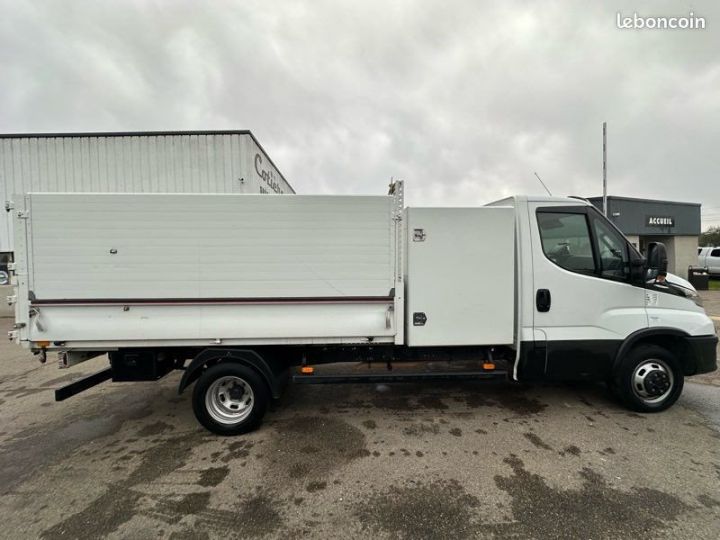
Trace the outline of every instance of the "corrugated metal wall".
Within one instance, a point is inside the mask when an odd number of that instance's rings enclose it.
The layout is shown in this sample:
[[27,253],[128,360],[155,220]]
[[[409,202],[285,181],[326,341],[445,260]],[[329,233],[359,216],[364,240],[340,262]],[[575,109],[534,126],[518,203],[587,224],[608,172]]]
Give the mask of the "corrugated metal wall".
[[[11,200],[14,195],[30,192],[130,192],[140,193],[161,192],[194,193],[274,193],[256,171],[256,153],[262,153],[263,170],[270,170],[285,194],[294,192],[249,132],[173,132],[167,133],[130,133],[116,134],[0,136],[0,191],[4,201]],[[0,251],[9,250],[11,227],[6,219],[0,219]]]

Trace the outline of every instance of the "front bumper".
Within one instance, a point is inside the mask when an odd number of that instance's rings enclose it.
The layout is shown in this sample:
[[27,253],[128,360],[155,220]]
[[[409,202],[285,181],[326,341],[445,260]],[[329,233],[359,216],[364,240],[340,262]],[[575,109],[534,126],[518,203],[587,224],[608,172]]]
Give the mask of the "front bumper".
[[693,374],[698,374],[711,372],[717,370],[717,349],[718,337],[715,335],[708,335],[704,336],[692,336],[686,338],[691,350],[691,354],[695,361],[695,370]]

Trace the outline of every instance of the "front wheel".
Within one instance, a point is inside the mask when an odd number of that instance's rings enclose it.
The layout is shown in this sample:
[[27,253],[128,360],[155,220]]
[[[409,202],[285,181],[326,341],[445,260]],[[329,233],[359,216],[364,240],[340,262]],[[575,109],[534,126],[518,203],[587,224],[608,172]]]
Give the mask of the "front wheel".
[[665,410],[674,404],[681,394],[684,383],[684,375],[678,361],[674,355],[664,348],[653,345],[640,345],[631,351],[622,361],[614,379],[614,387],[623,401],[630,409],[641,412],[657,412]]
[[232,363],[219,363],[205,370],[195,385],[193,393],[193,410],[198,421],[211,432],[221,435],[237,435],[251,431],[259,426],[268,407],[269,395],[267,384],[255,370],[244,365]]

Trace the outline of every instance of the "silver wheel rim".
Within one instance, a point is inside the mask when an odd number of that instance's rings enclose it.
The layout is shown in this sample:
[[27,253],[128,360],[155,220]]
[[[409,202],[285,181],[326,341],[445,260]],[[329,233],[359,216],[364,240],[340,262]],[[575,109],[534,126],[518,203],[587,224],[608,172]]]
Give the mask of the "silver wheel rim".
[[219,378],[212,383],[205,394],[205,403],[207,411],[214,420],[225,425],[232,425],[237,424],[247,419],[254,407],[254,394],[250,385],[242,378],[235,376],[225,376]]
[[637,397],[647,404],[655,404],[661,402],[669,396],[673,390],[675,385],[674,375],[670,368],[664,361],[657,359],[648,359],[637,366],[634,371],[632,377],[632,383],[633,391]]

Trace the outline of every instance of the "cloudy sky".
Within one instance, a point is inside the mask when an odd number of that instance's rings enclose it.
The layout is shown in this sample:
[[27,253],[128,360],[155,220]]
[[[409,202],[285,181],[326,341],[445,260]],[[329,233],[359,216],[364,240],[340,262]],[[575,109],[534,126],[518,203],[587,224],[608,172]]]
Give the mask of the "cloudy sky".
[[[234,1],[37,1],[0,0],[0,132],[204,129],[251,129],[299,193],[383,193],[390,177],[405,179],[410,204],[472,205],[514,194],[543,192],[532,171],[537,171],[554,194],[591,196],[601,193],[601,125],[609,122],[609,187],[610,194],[702,202],[705,225],[720,224],[720,1],[577,1],[555,2],[493,1]],[[691,11],[707,20],[705,30],[618,30],[616,16],[686,16]]]

